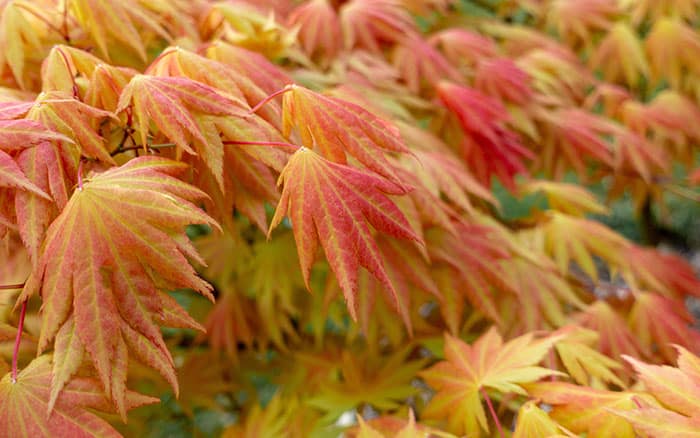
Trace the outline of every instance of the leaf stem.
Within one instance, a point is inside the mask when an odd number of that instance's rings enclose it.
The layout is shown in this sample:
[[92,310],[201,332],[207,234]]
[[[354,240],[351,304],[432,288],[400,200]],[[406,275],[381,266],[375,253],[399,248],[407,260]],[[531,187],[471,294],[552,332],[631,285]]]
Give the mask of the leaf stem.
[[24,283],[16,283],[18,284],[0,285],[0,290],[10,290],[21,289],[24,287]]
[[279,90],[274,92],[257,104],[248,112],[251,114],[256,113],[261,107],[279,95],[283,94],[289,91],[291,91],[294,85],[290,84]]
[[16,383],[17,379],[18,369],[17,365],[22,332],[26,313],[27,302],[26,298],[22,305],[17,329],[17,333],[13,352],[12,365],[12,370],[11,379],[12,383]]
[[486,390],[482,387],[480,390],[488,406],[491,415],[494,421],[499,432],[500,438],[504,438],[504,433],[499,419],[498,418],[491,400]]

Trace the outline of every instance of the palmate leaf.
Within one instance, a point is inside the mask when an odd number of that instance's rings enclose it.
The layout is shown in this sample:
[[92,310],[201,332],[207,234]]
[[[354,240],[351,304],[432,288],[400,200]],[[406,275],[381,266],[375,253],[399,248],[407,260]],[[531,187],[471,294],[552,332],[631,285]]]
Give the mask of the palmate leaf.
[[638,338],[643,347],[650,351],[658,352],[665,360],[672,361],[676,356],[676,351],[671,344],[681,345],[696,353],[700,350],[700,332],[693,327],[694,318],[685,306],[684,301],[649,292],[635,293],[635,301],[628,316],[629,325]]
[[166,40],[170,40],[170,35],[159,21],[158,17],[137,1],[131,0],[121,1],[105,0],[72,0],[68,3],[70,12],[76,19],[84,30],[92,37],[102,55],[109,60],[111,55],[115,55],[115,48],[125,48],[137,54],[142,61],[146,61],[147,57],[146,50],[140,31],[147,30],[156,34]]
[[340,359],[339,374],[324,383],[319,391],[308,400],[309,404],[326,412],[324,420],[328,421],[337,419],[342,413],[366,403],[381,411],[393,410],[400,406],[403,400],[419,391],[411,382],[420,369],[424,367],[426,360],[422,359],[414,360],[408,359],[412,349],[410,345],[387,356],[366,352],[358,354],[348,350],[344,351]]
[[355,104],[336,98],[319,94],[300,86],[292,85],[284,95],[283,104],[283,133],[287,138],[295,127],[303,145],[310,147],[325,158],[336,163],[346,164],[348,153],[369,169],[389,179],[398,184],[402,184],[394,169],[385,156],[386,152],[408,152],[398,131],[397,127]]
[[637,403],[646,403],[658,406],[654,398],[646,393],[626,391],[622,392],[601,390],[562,382],[540,382],[526,385],[526,389],[530,395],[553,407],[549,416],[561,426],[577,434],[585,433],[590,437],[613,438],[632,438],[636,437],[630,423],[613,413],[620,411],[629,412],[637,407]]
[[176,144],[178,148],[192,155],[200,155],[220,186],[223,186],[223,146],[213,123],[203,118],[203,116],[245,116],[246,108],[241,101],[219,92],[213,88],[185,77],[161,77],[137,74],[122,91],[116,112],[119,113],[132,106],[141,142],[144,147],[148,144],[149,122],[153,121],[163,135]]
[[[114,409],[102,392],[99,381],[88,378],[76,378],[68,384],[56,403],[54,409],[49,412],[48,405],[50,387],[52,378],[51,357],[47,355],[42,355],[31,362],[17,377],[17,381],[13,382],[9,373],[0,380],[0,429],[4,435],[15,437],[77,438],[90,437],[117,437],[122,436],[108,423],[90,411],[94,409],[110,413]],[[158,399],[127,391],[125,395],[125,409],[131,409],[143,405],[158,402]]]
[[[187,166],[169,160],[151,157],[131,159],[127,164],[89,177],[74,193],[61,213],[49,227],[38,265],[34,268],[18,302],[39,291],[42,297],[41,326],[39,350],[43,350],[56,335],[56,356],[60,358],[69,350],[79,350],[75,343],[61,341],[71,333],[71,314],[74,319],[76,339],[84,348],[96,369],[106,393],[115,403],[120,414],[125,415],[124,396],[128,350],[143,362],[156,369],[177,389],[172,360],[155,320],[197,327],[177,305],[157,289],[191,288],[210,297],[210,286],[196,275],[185,257],[196,257],[196,252],[183,237],[185,226],[192,223],[203,223],[216,226],[213,220],[188,201],[205,197],[202,192],[173,177],[184,171]],[[54,395],[65,382],[67,373],[55,375],[52,384]]]
[[396,292],[385,270],[378,248],[367,223],[371,224],[376,230],[396,237],[420,241],[403,214],[387,196],[404,194],[404,190],[384,178],[327,160],[312,150],[302,147],[292,156],[280,175],[279,183],[283,185],[282,196],[272,220],[270,231],[279,225],[285,215],[290,216],[305,284],[310,289],[310,272],[320,243],[344,293],[351,316],[357,321],[355,298],[357,294],[357,278],[359,267],[364,267],[373,275],[396,297]]
[[546,376],[563,375],[560,372],[536,366],[544,357],[559,337],[553,336],[537,340],[530,333],[511,340],[505,343],[494,327],[470,345],[451,335],[445,334],[445,360],[419,374],[437,392],[423,412],[426,418],[448,419],[448,430],[453,433],[480,436],[480,429],[489,430],[484,410],[480,399],[482,390],[491,389],[506,394],[511,393],[526,395],[525,390],[519,385],[536,381]]
[[678,359],[678,367],[650,365],[630,357],[624,357],[633,367],[649,392],[655,396],[667,409],[651,405],[638,403],[639,409],[625,411],[611,410],[612,413],[628,420],[638,432],[661,438],[680,437],[700,437],[700,358],[681,347],[676,347],[679,354]]
[[340,10],[340,21],[346,48],[351,48],[358,46],[365,48],[373,52],[380,52],[382,43],[396,43],[407,36],[416,34],[418,30],[411,16],[403,7],[399,0],[353,0],[343,4]]
[[296,7],[288,16],[288,25],[298,27],[297,37],[304,51],[309,57],[318,56],[323,60],[332,59],[341,48],[342,40],[338,15],[328,0],[312,0]]

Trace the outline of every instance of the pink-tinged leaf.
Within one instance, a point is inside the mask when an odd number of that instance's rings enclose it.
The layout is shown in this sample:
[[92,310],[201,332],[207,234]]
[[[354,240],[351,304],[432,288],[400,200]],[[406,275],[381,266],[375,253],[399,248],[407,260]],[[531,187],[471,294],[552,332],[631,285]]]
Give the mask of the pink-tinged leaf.
[[157,350],[166,351],[162,337],[151,319],[161,313],[158,289],[191,288],[209,297],[211,287],[197,275],[184,256],[191,254],[174,237],[184,235],[184,228],[190,223],[202,223],[217,227],[216,223],[191,202],[205,197],[203,193],[173,177],[186,169],[186,165],[155,157],[143,157],[130,160],[124,165],[98,174],[85,176],[83,186],[74,192],[67,205],[48,229],[41,258],[27,283],[20,300],[39,290],[43,300],[39,349],[44,349],[70,315],[74,314],[76,331],[99,375],[106,392],[119,408],[121,414],[125,413],[124,386],[127,357],[125,339],[128,334],[130,347],[137,354],[148,354],[138,349],[143,341],[132,342],[131,332],[125,335],[125,324],[139,333]]
[[483,390],[488,389],[504,394],[512,393],[526,395],[525,391],[520,385],[538,380],[547,376],[561,375],[562,373],[537,366],[559,337],[535,339],[531,333],[505,342],[495,328],[492,328],[470,345],[456,337],[446,334],[444,348],[445,360],[420,373],[422,378],[437,391],[422,414],[427,418],[447,419],[449,432],[479,436],[482,429],[488,431],[489,429],[481,399]]
[[0,151],[0,187],[10,187],[28,191],[37,195],[45,199],[50,199],[47,194],[28,179],[22,171],[17,163],[11,156],[1,150]]
[[17,193],[15,197],[15,208],[20,235],[28,251],[33,263],[37,263],[39,259],[39,250],[50,222],[57,216],[59,212],[67,203],[73,179],[69,174],[74,173],[64,167],[65,163],[61,156],[61,151],[66,145],[55,146],[49,143],[42,143],[34,147],[21,151],[17,158],[18,164],[28,179],[45,192],[51,195],[53,202],[31,192],[23,191]]
[[99,122],[107,118],[114,118],[113,113],[92,107],[74,98],[71,95],[58,91],[40,93],[26,117],[32,120],[36,120],[49,129],[67,136],[75,142],[75,148],[84,156],[97,159],[105,163],[116,164],[107,150],[104,138],[98,132]]
[[685,306],[684,301],[648,292],[635,294],[635,302],[628,316],[630,327],[636,333],[641,344],[649,351],[657,351],[668,361],[674,360],[676,356],[676,351],[671,344],[676,344],[684,346],[697,353],[700,349],[700,331],[692,327],[694,319]]
[[289,14],[287,21],[290,26],[298,28],[297,36],[306,54],[311,57],[317,56],[325,60],[334,58],[341,48],[342,40],[339,18],[333,7],[328,0],[312,0],[299,5]]
[[192,112],[213,115],[228,115],[241,114],[243,109],[238,102],[220,93],[211,87],[187,78],[177,77],[163,77],[136,75],[123,91],[116,112],[125,111],[128,106],[133,105],[134,116],[138,119],[138,130],[142,146],[148,144],[149,122],[152,120],[163,134],[187,152],[194,154],[194,150],[190,147],[190,140],[204,144],[207,141]]
[[397,183],[401,183],[394,169],[385,156],[386,152],[408,152],[396,127],[389,122],[381,119],[357,105],[332,97],[322,95],[302,87],[293,85],[284,95],[283,106],[283,133],[287,138],[295,127],[304,147],[313,149],[325,158],[336,163],[346,164],[348,153],[371,170]]
[[400,1],[396,0],[352,0],[342,5],[340,12],[340,19],[345,46],[349,49],[358,46],[379,53],[383,44],[390,43],[395,43],[408,36],[417,34],[418,30],[410,14],[405,10]]
[[[122,437],[111,425],[90,411],[94,409],[105,412],[113,412],[113,408],[102,392],[98,381],[85,378],[76,378],[69,383],[53,405],[53,409],[49,411],[49,404],[52,373],[51,358],[47,355],[42,355],[34,360],[18,374],[16,383],[12,381],[10,373],[6,374],[0,381],[0,430],[8,436],[26,436],[48,438],[67,438],[112,437],[117,438]],[[147,404],[158,402],[158,399],[127,391],[125,395],[125,409],[130,409]]]
[[463,137],[461,147],[463,157],[481,184],[489,188],[492,176],[497,176],[506,187],[514,191],[514,175],[527,172],[523,160],[535,157],[532,153],[522,145],[518,135],[506,128],[505,123],[509,118],[504,106],[498,101],[476,90],[446,82],[441,82],[438,86],[438,94],[442,103],[454,114],[463,132]]
[[74,319],[72,315],[66,321],[57,333],[54,348],[52,377],[51,382],[51,391],[48,406],[49,413],[51,412],[61,391],[73,375],[77,372],[83,361],[85,351],[77,333]]
[[585,434],[591,437],[614,438],[635,438],[634,431],[630,423],[617,415],[619,411],[629,412],[635,410],[640,402],[658,407],[658,402],[651,396],[645,393],[626,391],[609,391],[562,382],[545,382],[524,385],[530,396],[552,406],[549,416],[562,426],[577,434]]
[[474,65],[481,60],[496,57],[498,52],[496,44],[492,39],[487,36],[461,28],[449,28],[436,33],[430,37],[429,42],[439,48],[453,65]]
[[505,103],[513,103],[518,105],[525,106],[533,99],[534,92],[530,86],[530,77],[509,58],[496,58],[494,59],[486,59],[479,62],[475,76],[474,87],[478,90]]
[[61,141],[73,143],[71,139],[59,133],[47,130],[41,123],[32,120],[22,119],[16,120],[0,120],[0,149],[7,151],[19,150],[34,146],[42,142],[55,141]]
[[384,178],[327,160],[307,148],[301,148],[290,159],[280,176],[279,182],[283,185],[282,197],[272,220],[271,230],[278,226],[286,214],[291,220],[305,283],[309,287],[310,272],[320,243],[344,293],[350,313],[356,320],[357,275],[360,267],[364,267],[395,295],[395,291],[387,275],[376,244],[368,223],[378,231],[396,237],[420,241],[402,213],[386,195],[403,193],[402,189]]
[[671,409],[682,414],[689,416],[697,416],[700,411],[700,382],[680,369],[665,365],[661,366],[647,364],[629,356],[622,356],[626,361],[631,364],[646,387],[649,392],[653,395],[662,403]]
[[458,70],[450,64],[446,58],[435,48],[419,36],[405,38],[397,45],[392,54],[393,65],[398,71],[410,91],[417,93],[427,85],[434,86],[438,80],[450,80],[458,83],[462,80],[462,76]]
[[688,417],[679,414],[675,412],[663,409],[651,408],[644,408],[624,411],[610,409],[610,412],[623,418],[630,422],[634,427],[637,432],[646,436],[657,438],[696,438],[700,437],[700,416]]

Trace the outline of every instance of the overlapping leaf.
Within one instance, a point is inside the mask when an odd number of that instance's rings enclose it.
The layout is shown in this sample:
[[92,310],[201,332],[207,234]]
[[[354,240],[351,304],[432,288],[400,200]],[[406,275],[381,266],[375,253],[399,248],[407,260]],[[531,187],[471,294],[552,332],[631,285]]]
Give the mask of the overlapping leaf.
[[[92,412],[93,409],[105,412],[113,412],[113,407],[102,393],[99,381],[87,378],[76,378],[65,388],[52,411],[48,407],[49,392],[52,379],[51,356],[43,355],[33,360],[19,375],[14,383],[9,372],[0,381],[0,430],[8,436],[27,436],[52,438],[113,437],[117,438],[121,436],[110,424]],[[158,399],[127,391],[125,395],[125,409],[131,409],[145,404],[156,403]]]
[[351,155],[369,169],[399,184],[401,181],[384,154],[388,152],[408,152],[396,127],[390,123],[376,116],[359,106],[333,97],[325,96],[299,86],[290,86],[288,91],[284,94],[283,107],[283,133],[287,138],[295,127],[303,145],[314,150],[328,160],[343,164],[347,163],[347,155]]
[[480,429],[489,430],[481,398],[482,391],[487,389],[506,394],[511,393],[526,395],[520,384],[536,381],[544,377],[561,374],[556,371],[536,366],[544,357],[556,341],[556,336],[537,340],[530,333],[504,343],[496,329],[492,328],[470,346],[452,335],[445,335],[445,360],[420,373],[421,377],[437,391],[422,414],[430,418],[448,419],[448,431],[459,434],[480,435]]
[[[173,386],[177,387],[171,358],[155,320],[188,324],[186,315],[158,289],[188,287],[210,296],[210,286],[197,276],[186,257],[196,257],[196,253],[182,237],[185,226],[191,223],[215,224],[210,218],[189,202],[203,197],[204,193],[174,178],[187,167],[165,159],[143,157],[96,175],[89,175],[83,185],[76,190],[61,213],[49,227],[40,260],[23,290],[21,300],[38,291],[43,300],[39,349],[43,350],[54,337],[74,331],[95,367],[107,395],[113,399],[121,415],[125,412],[124,391],[128,350],[163,374]],[[64,357],[79,349],[74,342],[57,339],[56,358]],[[63,385],[65,374],[58,373],[52,384],[54,388]],[[74,318],[75,329],[71,327],[70,316]]]
[[308,288],[311,269],[320,243],[344,293],[350,313],[356,320],[355,297],[357,293],[357,274],[360,266],[364,267],[395,295],[394,289],[386,273],[368,223],[378,231],[406,239],[419,240],[403,214],[386,194],[403,194],[403,189],[380,177],[329,161],[307,148],[300,148],[291,158],[279,177],[283,188],[282,197],[272,220],[271,230],[278,226],[286,214],[291,219],[304,280]]

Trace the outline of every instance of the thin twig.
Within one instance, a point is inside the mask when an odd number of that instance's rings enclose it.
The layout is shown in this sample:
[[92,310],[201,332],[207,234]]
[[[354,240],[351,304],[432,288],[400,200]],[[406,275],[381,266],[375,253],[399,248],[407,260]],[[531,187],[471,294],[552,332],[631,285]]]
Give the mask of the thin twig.
[[265,98],[260,102],[253,107],[249,112],[251,114],[255,113],[264,105],[268,102],[273,99],[277,96],[285,93],[292,90],[292,86],[287,85],[283,88],[279,90],[274,92]]
[[8,290],[23,289],[25,284],[23,283],[16,283],[18,284],[0,285],[0,290]]
[[491,400],[488,394],[484,388],[481,388],[482,395],[485,399],[489,409],[491,415],[494,421],[499,432],[500,438],[504,438],[504,433],[500,422],[494,408]]

